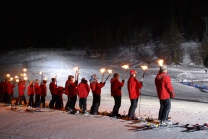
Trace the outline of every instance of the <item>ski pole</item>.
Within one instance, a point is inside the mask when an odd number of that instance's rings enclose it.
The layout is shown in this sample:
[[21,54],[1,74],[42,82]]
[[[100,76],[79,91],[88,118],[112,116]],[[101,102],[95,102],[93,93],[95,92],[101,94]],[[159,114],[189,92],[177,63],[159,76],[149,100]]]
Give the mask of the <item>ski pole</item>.
[[105,81],[106,82],[112,73],[112,70],[108,70],[109,74]]

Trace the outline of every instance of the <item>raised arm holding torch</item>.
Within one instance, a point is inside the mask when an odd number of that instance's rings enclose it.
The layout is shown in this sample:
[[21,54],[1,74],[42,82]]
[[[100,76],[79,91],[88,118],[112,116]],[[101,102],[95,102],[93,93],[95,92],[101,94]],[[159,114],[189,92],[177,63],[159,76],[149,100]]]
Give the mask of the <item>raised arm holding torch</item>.
[[43,72],[41,70],[40,73],[39,73],[41,77],[41,84],[43,80]]
[[100,68],[100,72],[102,73],[101,83],[103,80],[104,75],[105,71],[105,68],[101,69]]
[[105,81],[106,82],[112,73],[112,70],[109,69],[108,72],[109,74]]
[[123,65],[122,68],[126,69],[123,79],[125,79],[127,71],[128,71],[129,67],[129,65]]

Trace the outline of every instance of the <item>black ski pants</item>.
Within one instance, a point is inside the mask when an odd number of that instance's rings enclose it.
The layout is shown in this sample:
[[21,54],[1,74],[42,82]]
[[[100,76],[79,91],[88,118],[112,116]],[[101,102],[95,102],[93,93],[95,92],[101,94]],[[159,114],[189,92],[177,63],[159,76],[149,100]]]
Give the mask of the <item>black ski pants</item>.
[[41,96],[41,104],[44,109],[45,106],[45,96]]
[[66,105],[65,106],[65,110],[69,110],[70,106],[70,100],[71,102],[70,97],[68,94],[67,97],[68,99]]
[[113,109],[112,114],[113,116],[117,116],[119,112],[119,109],[121,105],[121,96],[113,96],[114,98],[115,103]]
[[33,107],[34,105],[34,101],[33,96],[35,95],[29,95],[29,101],[28,106]]
[[87,105],[86,101],[87,103],[87,98],[79,98],[80,105],[83,109],[83,114],[86,110]]
[[131,103],[131,105],[129,109],[128,117],[133,118],[135,117],[135,111],[137,107],[138,103],[138,98],[134,99],[130,99]]
[[7,98],[7,102],[8,104],[12,104],[12,94],[6,94],[8,95]]
[[35,97],[35,105],[36,107],[40,107],[40,94],[36,94]]
[[92,114],[97,114],[98,112],[99,107],[100,105],[101,95],[100,95],[93,93],[93,100],[90,112]]
[[70,100],[70,109],[74,111],[75,111],[75,106],[77,99],[77,95],[76,95],[72,97],[70,97],[71,102]]
[[57,104],[57,100],[59,96],[54,94],[50,94],[52,95],[52,99],[49,104],[49,108],[53,108],[55,103],[56,106]]
[[171,99],[169,98],[170,99],[160,100],[160,106],[158,119],[164,121],[168,120],[168,117],[171,106]]

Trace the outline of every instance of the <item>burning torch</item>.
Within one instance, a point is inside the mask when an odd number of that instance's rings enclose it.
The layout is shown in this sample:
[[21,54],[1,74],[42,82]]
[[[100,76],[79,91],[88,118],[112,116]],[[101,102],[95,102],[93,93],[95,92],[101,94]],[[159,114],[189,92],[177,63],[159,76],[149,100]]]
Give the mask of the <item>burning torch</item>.
[[101,83],[103,80],[104,75],[105,71],[105,68],[101,68],[103,69],[100,69],[100,71],[102,74]]
[[148,66],[142,66],[140,67],[144,70],[143,75],[141,81],[142,82],[143,82],[144,76],[148,68]]
[[15,76],[15,82],[19,82],[19,80],[18,76]]
[[159,66],[163,66],[164,60],[161,59],[159,60],[158,61]]
[[112,70],[109,69],[108,72],[109,74],[105,81],[106,82],[112,73]]
[[41,79],[41,84],[43,80],[43,72],[41,71],[39,72]]
[[126,70],[124,75],[123,79],[125,79],[127,71],[128,71],[129,67],[129,65],[123,65],[122,68],[124,68]]
[[75,70],[75,82],[77,80],[78,82],[79,74],[79,67],[74,67],[73,70]]

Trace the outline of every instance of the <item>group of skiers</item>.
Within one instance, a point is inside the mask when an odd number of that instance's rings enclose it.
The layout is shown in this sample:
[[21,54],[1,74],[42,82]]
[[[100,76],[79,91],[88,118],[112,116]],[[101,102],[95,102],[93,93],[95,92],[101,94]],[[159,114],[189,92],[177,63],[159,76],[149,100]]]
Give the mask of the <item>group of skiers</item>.
[[[52,98],[49,104],[49,108],[63,108],[63,99],[62,94],[66,94],[68,99],[65,108],[67,110],[72,114],[76,113],[75,105],[77,101],[77,95],[79,98],[79,106],[82,110],[83,114],[89,114],[87,110],[87,98],[90,91],[91,90],[93,97],[92,105],[90,109],[90,114],[97,115],[99,109],[101,98],[101,88],[105,86],[105,82],[98,82],[96,74],[91,75],[90,83],[84,78],[82,78],[80,83],[78,83],[78,78],[79,74],[75,75],[75,77],[72,75],[68,75],[68,79],[65,83],[65,87],[57,86],[56,78],[52,78],[49,87],[50,93],[51,91]],[[169,124],[168,117],[171,106],[171,98],[175,98],[175,94],[171,82],[170,77],[167,72],[167,66],[161,66],[157,75],[155,78],[155,83],[156,89],[160,102],[160,106],[158,119],[161,120],[161,124]],[[130,76],[127,83],[128,92],[129,92],[130,105],[128,113],[128,120],[137,120],[135,113],[138,103],[138,99],[140,95],[140,91],[143,86],[143,79],[140,81],[136,79],[137,72],[134,70],[130,70]],[[42,107],[45,107],[45,98],[47,94],[46,80],[43,80],[40,85],[38,79],[35,79],[35,84],[32,80],[27,87],[27,95],[29,96],[29,100],[28,107],[39,107],[42,103]],[[116,117],[120,117],[119,111],[121,104],[122,90],[123,85],[124,87],[125,80],[119,81],[119,73],[114,73],[113,77],[110,81],[111,85],[111,95],[114,99],[115,104],[114,105],[112,112],[109,116]],[[9,105],[11,105],[11,101],[13,92],[13,88],[16,86],[7,79],[1,83],[0,89],[3,94],[3,101]],[[21,80],[18,84],[18,88],[19,96],[16,100],[16,105],[21,105],[23,100],[26,106],[27,103],[24,94],[25,87],[26,82]],[[35,103],[33,97],[35,94]]]
[[[15,105],[19,105],[22,106],[24,101],[25,106],[26,105],[28,104],[28,107],[40,107],[41,103],[43,108],[44,106],[45,108],[45,98],[47,94],[47,89],[46,85],[47,81],[45,80],[44,79],[40,85],[38,79],[37,80],[36,78],[35,83],[32,81],[30,81],[28,86],[26,88],[26,80],[19,80],[18,84],[18,92],[19,94],[16,100]],[[1,98],[0,96],[1,101],[5,102],[8,106],[11,106],[12,104],[12,100],[14,91],[15,83],[12,83],[12,81],[6,79],[0,83],[0,90]],[[27,94],[29,97],[29,102],[27,103],[25,96],[25,90],[27,90]],[[34,99],[34,95],[35,97],[35,102]]]

